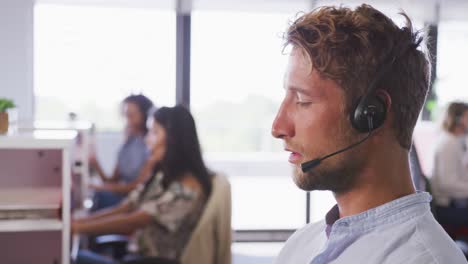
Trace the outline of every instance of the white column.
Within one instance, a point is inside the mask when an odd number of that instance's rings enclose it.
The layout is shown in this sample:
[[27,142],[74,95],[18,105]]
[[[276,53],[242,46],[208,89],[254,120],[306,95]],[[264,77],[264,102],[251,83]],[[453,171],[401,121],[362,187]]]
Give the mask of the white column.
[[32,120],[34,111],[33,71],[33,37],[34,29],[33,24],[34,4],[34,0],[0,0],[0,97],[6,97],[14,100],[19,108],[19,118],[21,122]]
[[62,264],[70,264],[70,250],[71,236],[70,232],[71,228],[71,180],[70,154],[70,147],[62,149],[62,255]]

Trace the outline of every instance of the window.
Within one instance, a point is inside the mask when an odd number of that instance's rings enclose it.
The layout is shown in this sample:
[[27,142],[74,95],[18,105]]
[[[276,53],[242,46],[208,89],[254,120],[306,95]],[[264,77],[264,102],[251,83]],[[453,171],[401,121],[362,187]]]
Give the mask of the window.
[[130,93],[143,93],[152,99],[158,105],[173,105],[175,101],[175,12],[168,10],[133,8],[41,4],[35,6],[35,66],[36,119],[46,119],[65,120],[68,112],[76,112],[80,118],[95,122],[99,130],[119,130],[122,122],[119,118],[119,102]]
[[450,102],[456,100],[461,100],[468,101],[468,89],[466,89],[465,69],[461,63],[468,61],[468,54],[465,49],[468,45],[468,22],[451,21],[449,22],[440,22],[438,30],[437,79],[434,85],[440,106],[445,106]]
[[288,163],[281,141],[273,138],[270,133],[272,123],[284,95],[283,78],[288,56],[282,54],[282,34],[286,29],[291,15],[280,13],[261,13],[225,11],[194,11],[192,18],[192,42],[191,107],[196,117],[200,138],[210,166],[228,175],[232,185],[233,197],[233,228],[238,229],[271,229],[298,228],[305,224],[306,205],[305,194],[296,187],[291,178],[292,169]]

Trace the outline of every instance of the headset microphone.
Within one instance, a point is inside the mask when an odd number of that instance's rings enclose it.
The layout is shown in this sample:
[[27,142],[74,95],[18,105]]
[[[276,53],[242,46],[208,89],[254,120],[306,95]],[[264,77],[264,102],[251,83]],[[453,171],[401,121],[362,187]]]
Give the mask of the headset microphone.
[[[347,151],[359,145],[364,142],[371,136],[373,129],[368,132],[368,134],[363,139],[344,148],[327,155],[321,158],[318,158],[301,164],[301,170],[305,173],[319,165],[322,161],[346,151]],[[372,118],[367,119],[369,123],[369,127],[372,128]]]

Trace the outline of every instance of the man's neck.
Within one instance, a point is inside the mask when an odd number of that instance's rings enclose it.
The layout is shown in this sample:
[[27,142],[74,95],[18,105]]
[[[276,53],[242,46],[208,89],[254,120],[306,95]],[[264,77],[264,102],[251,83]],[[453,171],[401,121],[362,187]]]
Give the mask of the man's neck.
[[398,153],[384,153],[386,157],[376,157],[369,161],[369,166],[361,173],[358,181],[353,189],[345,193],[335,194],[340,213],[340,218],[348,216],[355,215],[384,204],[404,196],[416,193],[411,178],[407,151],[402,152],[397,150]]

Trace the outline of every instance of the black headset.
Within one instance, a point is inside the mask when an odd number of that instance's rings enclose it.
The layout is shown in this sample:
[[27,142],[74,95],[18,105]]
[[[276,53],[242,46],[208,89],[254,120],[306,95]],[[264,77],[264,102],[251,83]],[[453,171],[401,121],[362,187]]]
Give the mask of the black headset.
[[454,118],[454,122],[457,126],[458,125],[462,122],[461,121],[464,111],[460,111],[460,112],[455,114]]
[[417,45],[410,45],[407,49],[398,56],[390,53],[386,60],[384,65],[376,74],[369,86],[368,91],[365,95],[358,99],[357,103],[350,115],[350,120],[353,127],[358,131],[362,133],[369,133],[380,127],[384,122],[386,118],[387,106],[385,101],[376,94],[378,86],[386,74],[387,75],[392,69],[396,61],[400,58],[407,52]]
[[392,67],[393,63],[385,65],[383,69],[377,73],[377,76],[373,80],[369,87],[369,91],[365,95],[358,99],[357,103],[353,110],[350,113],[350,120],[353,127],[358,131],[362,133],[366,133],[371,132],[381,126],[384,122],[386,118],[387,106],[383,99],[377,96],[376,92],[377,86],[383,77],[389,70]]

